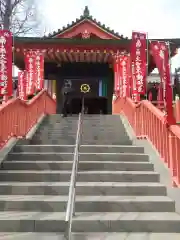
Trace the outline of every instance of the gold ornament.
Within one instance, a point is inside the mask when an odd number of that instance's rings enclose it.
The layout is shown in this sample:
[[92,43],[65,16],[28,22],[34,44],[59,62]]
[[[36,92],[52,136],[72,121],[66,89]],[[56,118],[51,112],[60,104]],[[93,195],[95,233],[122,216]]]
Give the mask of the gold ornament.
[[86,93],[88,93],[90,90],[90,86],[87,84],[82,84],[80,87],[81,92]]

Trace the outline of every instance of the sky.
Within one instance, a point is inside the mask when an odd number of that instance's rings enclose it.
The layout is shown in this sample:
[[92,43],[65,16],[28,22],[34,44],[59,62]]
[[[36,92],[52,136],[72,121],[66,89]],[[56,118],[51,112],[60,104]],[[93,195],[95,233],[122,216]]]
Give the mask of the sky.
[[[55,31],[80,17],[83,13],[86,4],[89,8],[90,14],[99,21],[124,36],[131,37],[132,30],[147,32],[149,38],[180,38],[180,0],[109,0],[42,0],[38,0],[39,15],[43,22],[44,28],[46,33]],[[172,59],[172,72],[176,67],[180,67],[180,49],[179,54]]]

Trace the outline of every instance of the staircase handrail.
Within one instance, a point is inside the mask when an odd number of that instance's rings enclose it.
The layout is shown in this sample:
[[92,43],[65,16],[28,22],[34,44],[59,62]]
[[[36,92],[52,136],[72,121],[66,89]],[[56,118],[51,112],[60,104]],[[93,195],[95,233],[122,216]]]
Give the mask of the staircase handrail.
[[56,110],[56,104],[54,100],[44,88],[41,92],[40,92],[29,101],[27,102],[22,100],[18,98],[13,98],[8,101],[0,106],[0,148],[4,146],[11,137],[21,138],[24,137],[31,128],[38,120],[41,116],[43,114],[54,114]]
[[159,154],[161,159],[168,168],[169,168],[172,179],[173,185],[180,187],[180,147],[179,149],[180,143],[180,126],[176,124],[169,126],[166,121],[165,114],[155,106],[148,100],[144,100],[137,104],[136,104],[129,98],[119,98],[115,103],[114,109],[114,113],[118,114],[119,113],[123,114],[127,119],[132,127],[137,138],[142,139],[148,139],[156,149]]
[[67,206],[66,210],[65,223],[65,235],[64,235],[67,240],[69,240],[71,239],[72,221],[73,215],[75,215],[75,206],[76,190],[77,174],[78,170],[79,156],[79,152],[80,142],[82,130],[82,125],[84,110],[84,96],[82,99],[82,105],[81,112],[79,113],[77,129],[76,137],[75,150],[74,149],[73,163],[71,175],[69,190]]

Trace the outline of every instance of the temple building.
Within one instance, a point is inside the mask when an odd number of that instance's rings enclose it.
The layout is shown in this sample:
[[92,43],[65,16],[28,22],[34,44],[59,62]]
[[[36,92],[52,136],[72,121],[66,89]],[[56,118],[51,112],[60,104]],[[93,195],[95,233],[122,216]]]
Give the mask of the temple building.
[[[73,113],[78,113],[80,109],[81,96],[83,91],[85,91],[85,106],[89,108],[89,114],[98,113],[101,111],[105,114],[112,114],[112,101],[114,82],[114,77],[113,66],[114,58],[117,53],[121,53],[128,54],[130,50],[131,40],[124,36],[120,35],[92,17],[90,14],[88,7],[85,7],[83,15],[71,23],[59,30],[41,38],[33,37],[16,37],[14,42],[15,64],[19,69],[24,69],[24,53],[29,50],[34,50],[43,52],[44,56],[44,83],[52,95],[56,95],[57,109],[57,113],[60,113],[62,105],[62,96],[61,91],[64,81],[68,81],[72,86],[75,92],[72,103]],[[156,67],[150,52],[149,53],[148,62],[149,74]],[[176,40],[174,42],[168,39],[163,40],[171,42],[171,55],[174,55],[179,44]]]

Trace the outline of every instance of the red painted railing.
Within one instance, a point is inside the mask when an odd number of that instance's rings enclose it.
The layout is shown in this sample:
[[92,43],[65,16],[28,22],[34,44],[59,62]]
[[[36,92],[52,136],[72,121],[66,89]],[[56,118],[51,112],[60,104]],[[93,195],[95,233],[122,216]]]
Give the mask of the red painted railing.
[[52,98],[47,92],[46,90],[42,90],[39,94],[36,95],[33,99],[26,103],[18,98],[9,100],[6,104],[4,104],[0,105],[0,149],[11,137],[15,137],[20,138],[26,135],[26,134],[37,121],[42,114],[51,114],[55,113],[56,105],[55,101]]
[[121,113],[127,118],[135,133],[138,138],[146,138],[152,143],[159,153],[163,162],[166,164],[170,170],[172,177],[172,181],[175,186],[180,186],[180,128],[178,125],[168,126],[166,124],[163,112],[152,105],[149,101],[145,100],[140,102],[141,103],[136,104],[129,98],[118,98],[113,104],[113,113],[117,114]]

